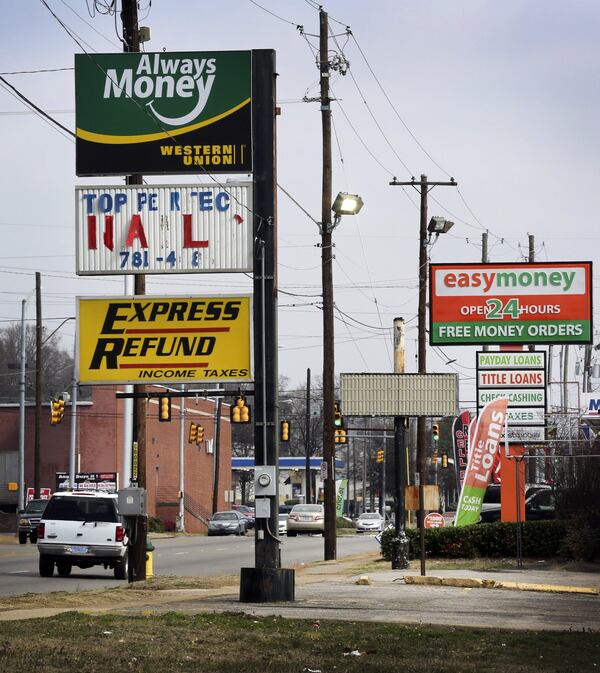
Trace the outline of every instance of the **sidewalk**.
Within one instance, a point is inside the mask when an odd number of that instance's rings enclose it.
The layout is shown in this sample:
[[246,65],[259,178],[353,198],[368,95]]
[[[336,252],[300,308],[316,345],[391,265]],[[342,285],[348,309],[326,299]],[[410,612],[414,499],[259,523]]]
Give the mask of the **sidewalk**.
[[[345,559],[337,562],[321,562],[299,569],[296,574],[296,599],[294,603],[243,604],[239,602],[239,585],[213,589],[174,589],[136,592],[130,597],[124,591],[117,603],[113,600],[108,603],[96,595],[93,604],[75,608],[55,607],[8,610],[0,614],[0,620],[25,619],[48,616],[74,610],[90,614],[107,612],[132,615],[175,611],[190,614],[205,612],[244,612],[256,615],[279,615],[284,617],[316,620],[329,619],[407,623],[424,623],[480,627],[543,630],[600,630],[600,596],[592,595],[462,587],[458,586],[422,586],[404,583],[404,576],[419,576],[419,569],[401,570],[382,569],[372,573],[356,573],[357,559]],[[598,591],[600,587],[600,574],[554,570],[517,569],[497,571],[451,570],[433,571],[427,575],[462,580],[475,578],[517,583],[587,587]],[[361,575],[368,575],[370,584],[360,585],[356,583]]]

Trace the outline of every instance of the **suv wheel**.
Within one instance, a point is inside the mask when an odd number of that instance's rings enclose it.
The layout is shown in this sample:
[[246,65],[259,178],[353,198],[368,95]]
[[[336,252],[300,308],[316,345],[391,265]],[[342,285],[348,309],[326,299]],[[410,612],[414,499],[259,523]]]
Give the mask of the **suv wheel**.
[[39,561],[39,572],[40,576],[45,577],[52,577],[54,570],[54,562],[52,559],[45,555],[40,554]]
[[124,580],[128,579],[128,567],[129,565],[128,552],[126,552],[122,559],[116,562],[114,568],[114,575],[115,579],[120,580]]
[[69,560],[62,559],[58,561],[57,560],[56,565],[58,574],[62,577],[68,577],[71,573],[72,568],[72,564]]
[[19,542],[21,544],[26,544],[27,540],[27,533],[25,532],[21,532],[21,530],[18,534]]
[[30,540],[31,544],[36,544],[37,542],[38,534],[37,536],[37,531],[33,532],[31,532],[29,538],[30,536]]

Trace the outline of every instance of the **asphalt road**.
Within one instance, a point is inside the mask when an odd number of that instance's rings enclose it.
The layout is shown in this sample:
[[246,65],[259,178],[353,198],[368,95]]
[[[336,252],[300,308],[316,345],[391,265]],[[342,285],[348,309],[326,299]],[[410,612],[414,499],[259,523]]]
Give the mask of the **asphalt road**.
[[[179,537],[154,539],[154,574],[169,576],[209,576],[238,573],[240,568],[254,566],[254,535],[250,531],[246,537],[227,536],[219,537]],[[114,579],[112,571],[98,566],[87,569],[73,568],[70,578],[61,578],[56,574],[51,578],[39,577],[37,546],[29,544],[25,545],[5,544],[0,543],[0,595],[17,595],[27,593],[44,593],[54,591],[78,591],[118,586],[123,582]],[[282,566],[287,567],[323,559],[323,538],[315,535],[284,539],[282,550]],[[378,546],[372,535],[338,536],[337,544],[338,558],[354,554],[376,550]]]

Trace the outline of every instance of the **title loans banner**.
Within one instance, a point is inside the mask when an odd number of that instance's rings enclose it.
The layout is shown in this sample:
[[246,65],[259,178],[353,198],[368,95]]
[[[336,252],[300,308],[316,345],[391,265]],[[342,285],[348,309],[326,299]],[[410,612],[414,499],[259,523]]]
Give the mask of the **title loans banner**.
[[251,145],[251,51],[232,51],[228,52],[185,52],[89,54],[75,54],[76,132],[76,174],[81,175],[101,175],[139,173],[196,173],[250,172],[252,168]]
[[127,383],[252,380],[250,329],[251,301],[249,296],[223,297],[145,297],[78,298],[78,329],[77,378],[82,383]]
[[430,265],[430,341],[432,345],[444,344],[521,343],[590,343],[592,336],[591,288],[592,268],[590,261],[570,263],[471,264],[448,264]]
[[231,183],[227,182],[226,188],[208,185],[109,187],[76,187],[77,255],[77,271],[79,275],[108,274],[213,272],[252,271],[252,182]]

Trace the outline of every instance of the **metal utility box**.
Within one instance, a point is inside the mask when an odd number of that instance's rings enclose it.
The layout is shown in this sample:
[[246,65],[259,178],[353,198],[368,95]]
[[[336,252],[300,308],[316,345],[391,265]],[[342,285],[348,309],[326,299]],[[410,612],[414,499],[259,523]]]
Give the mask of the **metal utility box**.
[[257,519],[270,518],[271,513],[270,502],[269,498],[255,498],[255,518]]
[[259,466],[255,467],[255,497],[268,496],[275,496],[277,491],[276,466],[267,465],[265,466]]
[[119,514],[123,516],[145,516],[147,512],[147,490],[140,488],[131,487],[122,489],[118,491],[118,506]]

